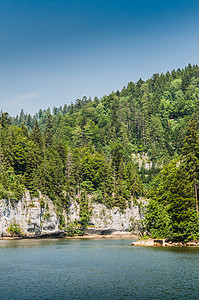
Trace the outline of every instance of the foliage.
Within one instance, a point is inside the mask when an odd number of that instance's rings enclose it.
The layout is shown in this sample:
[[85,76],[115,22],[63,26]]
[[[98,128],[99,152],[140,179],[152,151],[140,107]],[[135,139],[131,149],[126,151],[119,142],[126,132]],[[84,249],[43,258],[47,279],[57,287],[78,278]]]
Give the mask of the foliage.
[[49,220],[50,216],[51,216],[50,211],[49,213],[48,211],[44,213],[43,216],[44,219]]
[[86,194],[86,191],[84,190],[81,195],[80,208],[80,214],[79,212],[80,217],[80,221],[82,229],[86,229],[88,225],[88,223],[90,219],[91,211],[89,209],[89,202],[88,198]]
[[152,237],[156,238],[163,237],[168,237],[172,239],[186,240],[199,238],[199,234],[198,227],[199,223],[198,214],[198,201],[197,203],[198,195],[197,187],[198,165],[199,155],[198,138],[198,134],[196,130],[196,124],[193,117],[187,127],[186,134],[182,151],[183,155],[180,160],[173,160],[169,165],[165,166],[157,178],[151,191],[149,204],[147,208],[146,220],[146,229],[150,232]]
[[19,224],[14,221],[13,221],[7,229],[7,231],[11,233],[13,235],[20,235],[21,233],[21,229]]
[[84,235],[84,231],[80,228],[80,224],[76,221],[73,222],[72,221],[66,229],[66,233],[67,235],[72,237],[73,236],[82,236]]
[[[185,68],[163,74],[155,74],[146,81],[140,79],[136,83],[130,82],[120,91],[114,92],[100,99],[96,97],[92,100],[85,97],[78,99],[72,104],[52,109],[40,110],[32,116],[21,111],[20,115],[12,118],[6,113],[0,113],[0,197],[15,200],[20,199],[26,188],[30,191],[32,196],[38,196],[38,191],[51,198],[61,215],[63,208],[67,209],[70,198],[78,198],[80,202],[81,221],[84,227],[88,225],[89,217],[87,195],[92,196],[93,201],[97,201],[109,207],[117,206],[123,211],[130,201],[138,198],[143,195],[149,195],[151,200],[149,204],[146,222],[146,226],[153,236],[166,236],[186,238],[197,235],[197,199],[199,179],[198,147],[199,114],[199,66],[190,64]],[[177,163],[176,159],[180,160],[180,167]],[[191,227],[195,228],[192,233]]]

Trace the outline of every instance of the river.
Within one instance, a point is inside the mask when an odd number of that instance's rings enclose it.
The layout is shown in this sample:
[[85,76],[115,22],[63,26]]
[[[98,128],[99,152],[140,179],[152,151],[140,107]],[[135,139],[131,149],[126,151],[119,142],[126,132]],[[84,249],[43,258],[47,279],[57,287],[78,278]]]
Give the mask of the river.
[[166,248],[160,247],[156,248],[131,246],[132,240],[128,239],[100,239],[96,240],[84,239],[29,239],[25,240],[0,240],[0,299],[162,299],[199,299],[199,248]]

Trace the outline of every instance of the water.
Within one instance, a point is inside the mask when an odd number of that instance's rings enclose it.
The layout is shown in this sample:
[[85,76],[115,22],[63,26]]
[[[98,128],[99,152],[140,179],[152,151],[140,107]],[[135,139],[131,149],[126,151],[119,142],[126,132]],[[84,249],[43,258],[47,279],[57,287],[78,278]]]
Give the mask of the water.
[[0,299],[162,299],[199,299],[199,248],[166,248],[136,247],[131,246],[132,240],[110,240],[102,239],[98,240],[76,239],[71,240],[57,239],[47,240],[24,240],[0,241]]

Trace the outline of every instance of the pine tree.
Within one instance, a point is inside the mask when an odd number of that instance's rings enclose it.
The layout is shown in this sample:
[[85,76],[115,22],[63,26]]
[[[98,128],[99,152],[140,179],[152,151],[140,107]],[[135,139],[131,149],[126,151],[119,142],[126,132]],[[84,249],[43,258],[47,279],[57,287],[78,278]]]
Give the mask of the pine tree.
[[34,143],[38,145],[40,148],[41,150],[43,147],[43,140],[41,132],[39,128],[38,122],[36,120],[35,125],[33,128],[33,130],[31,134],[31,137]]
[[51,114],[48,114],[47,118],[46,125],[44,133],[45,139],[45,143],[47,147],[52,146],[53,142],[53,138],[52,127],[53,127],[52,116]]
[[192,118],[188,124],[184,141],[184,144],[182,149],[183,159],[183,165],[186,171],[188,176],[192,182],[193,187],[195,195],[196,205],[196,212],[198,216],[198,192],[199,172],[199,134],[196,128],[196,121],[194,120],[194,116],[192,116]]

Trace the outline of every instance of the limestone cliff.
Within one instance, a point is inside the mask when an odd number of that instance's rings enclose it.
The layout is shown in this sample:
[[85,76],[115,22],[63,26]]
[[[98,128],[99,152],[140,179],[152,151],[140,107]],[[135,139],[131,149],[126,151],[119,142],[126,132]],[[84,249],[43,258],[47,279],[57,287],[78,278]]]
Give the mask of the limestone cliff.
[[27,191],[23,198],[17,202],[12,202],[8,200],[0,200],[0,232],[5,235],[9,235],[8,229],[12,224],[16,224],[20,226],[23,235],[31,237],[54,233],[59,231],[59,219],[56,213],[55,208],[51,200],[46,197],[42,197],[41,194],[39,198],[35,198],[31,199],[30,195]]
[[[132,229],[133,223],[135,224],[143,218],[143,214],[141,208],[140,210],[140,205],[133,205],[133,203],[123,211],[116,207],[111,208],[107,208],[105,205],[93,202],[90,203],[91,216],[89,224],[94,228],[98,230],[102,230],[123,231],[127,231]],[[79,205],[76,201],[72,200],[70,201],[69,208],[68,221],[74,221],[79,219],[79,209],[80,211]],[[139,203],[143,203],[144,205],[144,200],[140,199]]]
[[[2,199],[0,202],[0,235],[9,236],[9,227],[16,223],[19,226],[23,235],[29,237],[62,234],[59,224],[59,218],[57,214],[56,209],[52,201],[47,197],[45,197],[40,194],[38,198],[31,199],[29,192],[26,192],[23,198],[17,202]],[[117,231],[128,231],[133,229],[132,225],[138,223],[143,217],[139,205],[132,205],[122,212],[119,208],[108,209],[105,205],[96,203],[91,201],[90,204],[91,217],[89,222],[91,230],[106,231],[106,230]],[[68,210],[64,214],[67,225],[75,221],[80,219],[79,214],[80,210],[78,202],[71,199]]]

